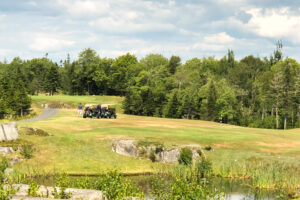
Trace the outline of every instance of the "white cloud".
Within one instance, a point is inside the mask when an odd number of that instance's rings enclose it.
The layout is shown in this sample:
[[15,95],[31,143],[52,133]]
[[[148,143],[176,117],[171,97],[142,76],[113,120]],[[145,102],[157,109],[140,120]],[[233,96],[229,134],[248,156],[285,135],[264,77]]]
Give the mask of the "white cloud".
[[173,24],[167,23],[157,23],[149,21],[149,22],[144,21],[144,22],[137,21],[133,20],[128,20],[120,18],[106,17],[105,18],[101,18],[97,20],[92,21],[88,24],[92,27],[98,28],[99,30],[108,32],[121,33],[143,32],[154,31],[152,32],[163,31],[168,31],[176,29],[176,28]]
[[224,44],[229,43],[234,41],[234,38],[224,32],[219,33],[215,34],[214,34],[207,36],[204,37],[204,41],[208,43],[220,44]]
[[56,51],[61,49],[64,47],[66,47],[74,45],[75,43],[74,41],[66,40],[57,38],[52,36],[42,35],[38,35],[34,40],[32,44],[29,45],[29,48],[35,51],[40,51],[44,52],[45,51]]
[[262,8],[248,10],[247,13],[252,16],[247,25],[249,29],[258,35],[271,38],[277,39],[284,38],[292,42],[300,43],[300,34],[299,36],[300,28],[300,15],[293,15],[289,13],[289,8],[285,7],[286,8],[279,8],[265,9],[265,13]]
[[12,50],[6,49],[0,49],[0,54],[1,56],[5,56],[9,54],[11,51]]
[[74,17],[83,17],[83,18],[87,17],[91,17],[104,15],[110,12],[110,5],[108,1],[104,0],[56,0],[57,4],[65,11],[69,14]]
[[30,1],[27,3],[31,6],[36,7],[37,5],[38,4],[34,1]]

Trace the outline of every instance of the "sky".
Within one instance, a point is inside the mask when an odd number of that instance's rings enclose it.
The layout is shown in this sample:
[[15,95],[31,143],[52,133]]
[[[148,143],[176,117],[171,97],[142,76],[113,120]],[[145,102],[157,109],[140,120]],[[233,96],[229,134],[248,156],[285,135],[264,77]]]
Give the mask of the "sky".
[[139,59],[151,53],[157,53],[169,57],[173,55],[180,56],[184,62],[195,57],[201,58],[211,56],[218,59],[223,57],[229,49],[234,50],[237,60],[249,55],[264,57],[269,57],[275,49],[277,40],[281,40],[283,44],[283,56],[300,60],[300,0],[294,0],[150,0],[27,0],[0,0],[0,61],[6,60],[10,61],[17,56],[23,59],[29,59],[37,57],[43,57],[47,52],[49,58],[57,62],[66,59],[68,53],[72,60],[77,59],[78,53],[87,48],[91,48],[97,51],[100,57],[108,57],[115,58],[128,52],[136,55]]

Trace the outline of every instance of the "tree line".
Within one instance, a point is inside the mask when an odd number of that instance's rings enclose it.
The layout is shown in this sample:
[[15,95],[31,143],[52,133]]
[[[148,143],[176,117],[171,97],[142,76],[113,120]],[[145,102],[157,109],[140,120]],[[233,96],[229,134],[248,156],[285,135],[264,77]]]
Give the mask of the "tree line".
[[[174,118],[199,119],[252,127],[284,129],[300,127],[300,64],[292,58],[283,58],[281,42],[278,42],[275,51],[268,57],[262,58],[251,55],[245,57],[238,62],[235,58],[234,53],[231,49],[222,59],[210,57],[200,59],[194,58],[182,63],[179,56],[174,56],[167,58],[159,54],[150,54],[139,60],[136,56],[128,53],[114,59],[110,58],[101,58],[93,49],[86,49],[79,53],[78,59],[71,62],[69,57],[57,64],[46,57],[29,60],[23,60],[16,58],[10,63],[0,63],[1,81],[0,87],[7,87],[9,81],[15,83],[12,88],[19,84],[21,88],[25,88],[23,94],[38,95],[41,91],[52,95],[57,92],[72,95],[115,95],[126,96],[123,104],[124,112],[128,114]],[[6,108],[10,103],[0,104]],[[18,71],[13,75],[8,75],[14,71]],[[17,113],[24,112],[19,109]],[[12,89],[0,90],[7,91]]]

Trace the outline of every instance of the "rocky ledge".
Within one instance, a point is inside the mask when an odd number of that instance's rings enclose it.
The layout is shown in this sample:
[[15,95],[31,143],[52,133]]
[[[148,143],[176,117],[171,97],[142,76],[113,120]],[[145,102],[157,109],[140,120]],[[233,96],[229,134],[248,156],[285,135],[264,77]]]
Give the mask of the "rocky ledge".
[[139,158],[146,157],[150,158],[149,157],[152,151],[153,153],[154,151],[155,159],[156,161],[166,163],[177,163],[180,155],[181,149],[186,148],[190,149],[192,151],[193,155],[193,160],[195,160],[201,156],[202,156],[206,157],[200,145],[188,145],[177,147],[173,147],[169,149],[165,149],[165,148],[159,145],[155,145],[151,144],[146,146],[140,145],[139,145],[137,141],[132,139],[123,139],[121,140],[117,140],[113,141],[112,147],[112,151],[122,155]]

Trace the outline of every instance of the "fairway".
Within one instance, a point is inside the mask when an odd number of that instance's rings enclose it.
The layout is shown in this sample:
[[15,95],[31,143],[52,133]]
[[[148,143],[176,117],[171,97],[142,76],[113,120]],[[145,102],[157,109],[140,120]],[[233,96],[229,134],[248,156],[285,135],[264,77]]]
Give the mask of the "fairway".
[[[120,138],[134,138],[138,140],[149,140],[162,142],[168,148],[175,146],[193,144],[199,144],[203,146],[209,145],[213,147],[214,152],[206,152],[216,166],[226,160],[234,160],[243,161],[255,157],[271,159],[295,164],[299,163],[300,157],[300,130],[296,129],[284,131],[278,130],[247,128],[205,121],[178,119],[172,119],[149,117],[126,115],[119,112],[117,119],[85,119],[77,115],[77,109],[61,109],[58,115],[52,118],[43,121],[31,122],[19,124],[19,128],[23,126],[33,127],[42,129],[48,132],[52,135],[47,137],[23,135],[21,130],[21,139],[32,142],[36,148],[35,157],[15,166],[19,170],[25,173],[53,173],[54,171],[65,172],[71,174],[100,174],[107,170],[111,170],[116,169],[124,173],[137,173],[156,172],[171,165],[157,163],[153,163],[149,160],[145,159],[137,159],[116,154],[111,150],[112,140]],[[33,97],[33,101],[36,105],[42,102],[60,101],[65,103],[88,102],[94,103],[98,102],[113,103],[118,103],[120,108],[121,98],[115,97],[69,97],[70,101],[66,96],[56,96],[52,97]]]

